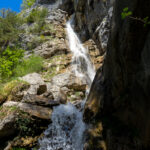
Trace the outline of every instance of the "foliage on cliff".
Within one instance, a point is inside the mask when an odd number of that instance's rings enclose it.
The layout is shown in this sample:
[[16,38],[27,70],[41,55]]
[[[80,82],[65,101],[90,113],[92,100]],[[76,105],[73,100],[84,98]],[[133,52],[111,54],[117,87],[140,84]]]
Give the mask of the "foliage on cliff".
[[31,8],[31,7],[35,2],[37,0],[23,0],[22,7],[24,9]]
[[14,42],[16,43],[19,37],[19,33],[23,32],[19,29],[19,28],[22,23],[21,18],[17,15],[16,14],[16,13],[8,9],[9,10],[5,9],[1,9],[3,10],[0,10],[0,52],[4,50],[10,43],[14,43]]
[[[10,10],[4,9],[0,10],[0,82],[4,82],[13,77],[23,76],[24,75],[35,71],[36,72],[40,71],[42,68],[42,63],[43,59],[41,57],[33,56],[28,59],[27,60],[23,59],[25,50],[24,51],[24,47],[22,47],[22,43],[24,39],[22,38],[24,35],[29,36],[27,35],[31,33],[28,23],[33,24],[31,23],[36,23],[38,27],[37,26],[36,31],[34,26],[33,30],[34,28],[34,34],[38,33],[41,31],[45,24],[45,17],[47,16],[48,12],[46,8],[41,8],[43,9],[34,8],[36,9],[32,9],[30,13],[25,17]],[[23,27],[25,24],[26,28]]]
[[41,20],[43,22],[44,21],[46,16],[47,16],[48,12],[49,11],[45,8],[40,9],[36,8],[34,9],[32,9],[32,10],[28,17],[27,18],[27,23],[32,23],[37,22],[38,24]]
[[5,51],[1,53],[0,58],[0,76],[3,80],[3,78],[7,78],[13,75],[13,71],[16,66],[20,63],[20,60],[23,56],[24,51],[21,49],[12,49],[9,47],[7,47]]

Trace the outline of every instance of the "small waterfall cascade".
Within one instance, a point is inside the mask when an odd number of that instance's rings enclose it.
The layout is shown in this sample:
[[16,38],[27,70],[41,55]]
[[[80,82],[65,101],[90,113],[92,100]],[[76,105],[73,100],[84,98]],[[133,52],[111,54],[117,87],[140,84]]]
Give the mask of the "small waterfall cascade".
[[[83,113],[79,110],[73,105],[73,104],[69,103],[68,104],[55,107],[54,107],[52,115],[52,124],[49,125],[48,129],[44,132],[44,136],[39,142],[40,147],[39,150],[83,150],[84,136],[84,132],[86,128],[86,126],[84,122],[83,121]],[[71,21],[69,21],[66,26],[67,27],[67,31],[69,43],[70,48],[73,54],[72,61],[72,70],[75,74],[76,76],[80,77],[85,78],[89,87],[90,87],[95,75],[95,71],[89,57],[88,52],[82,45],[78,37],[73,30],[71,26]],[[84,107],[84,103],[83,106],[81,107]]]
[[67,30],[69,41],[70,50],[72,51],[73,55],[72,61],[73,67],[73,72],[74,72],[76,76],[83,77],[85,77],[86,80],[89,86],[90,86],[92,81],[93,81],[95,74],[95,70],[93,64],[91,62],[90,57],[88,53],[87,49],[84,48],[80,41],[78,37],[71,26],[72,20],[72,18],[67,24]]
[[83,150],[83,134],[85,130],[86,127],[83,121],[82,120],[82,112],[79,111],[73,104],[69,103],[66,105],[61,105],[57,107],[54,108],[52,116],[52,124],[50,124],[48,128],[45,132],[44,134],[44,138],[40,141],[39,140],[40,145],[40,149],[38,150]]

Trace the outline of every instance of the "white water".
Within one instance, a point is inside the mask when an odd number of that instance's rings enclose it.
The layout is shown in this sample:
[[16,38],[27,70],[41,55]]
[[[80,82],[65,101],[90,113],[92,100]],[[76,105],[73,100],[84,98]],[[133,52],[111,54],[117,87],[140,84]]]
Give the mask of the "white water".
[[78,110],[77,110],[75,106],[69,103],[70,104],[65,105],[61,105],[55,108],[52,115],[52,119],[53,123],[49,125],[48,129],[45,131],[44,136],[45,134],[44,138],[40,142],[40,150],[82,150],[83,148],[83,136],[82,136],[85,129],[85,125],[82,120],[82,113]]
[[[48,128],[44,133],[44,137],[40,140],[39,141],[40,149],[38,150],[83,150],[84,136],[84,132],[86,128],[86,126],[84,122],[83,121],[83,113],[76,108],[73,104],[68,103],[67,105],[61,105],[57,107],[54,107],[54,108],[52,116],[52,124],[50,124]],[[90,88],[90,86],[92,81],[95,75],[95,72],[86,49],[83,47],[81,43],[71,26],[71,22],[67,22],[67,30],[70,48],[73,54],[72,62],[73,66],[73,71],[75,74],[77,76],[85,78]]]
[[67,24],[67,30],[69,42],[70,50],[72,51],[73,55],[72,61],[73,65],[73,72],[74,72],[76,76],[83,77],[85,77],[87,81],[90,87],[92,81],[93,81],[95,74],[95,70],[93,64],[91,62],[87,49],[84,48],[80,41],[78,37],[71,26],[71,22],[70,20]]

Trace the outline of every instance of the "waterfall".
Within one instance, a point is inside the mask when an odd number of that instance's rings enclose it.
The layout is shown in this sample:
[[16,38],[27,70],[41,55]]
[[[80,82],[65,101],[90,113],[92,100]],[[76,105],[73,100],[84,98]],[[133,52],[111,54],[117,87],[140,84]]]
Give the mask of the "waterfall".
[[[38,150],[83,150],[84,136],[83,137],[86,126],[84,122],[83,121],[83,113],[76,108],[73,104],[69,103],[65,105],[61,105],[57,107],[54,107],[52,115],[52,124],[50,124],[48,128],[44,133],[44,137],[40,140],[39,141],[40,149]],[[69,43],[70,50],[71,50],[73,54],[72,61],[72,71],[76,76],[85,78],[90,88],[90,86],[95,74],[94,68],[91,62],[89,57],[88,52],[82,45],[78,37],[73,30],[71,26],[72,21],[69,21],[66,26],[67,27],[67,31]]]
[[71,26],[72,20],[72,18],[67,24],[67,30],[69,41],[70,50],[72,51],[73,55],[72,61],[73,67],[73,72],[74,72],[76,76],[83,77],[85,77],[89,86],[90,86],[92,81],[93,81],[95,75],[95,71],[93,65],[90,60],[90,57],[88,53],[87,49],[84,48],[80,41],[78,37],[73,30]]

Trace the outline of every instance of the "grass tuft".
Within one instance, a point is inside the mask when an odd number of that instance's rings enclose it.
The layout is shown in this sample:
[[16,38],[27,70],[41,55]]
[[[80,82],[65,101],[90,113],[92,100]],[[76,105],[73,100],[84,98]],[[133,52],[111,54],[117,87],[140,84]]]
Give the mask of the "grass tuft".
[[21,87],[24,83],[25,84],[27,85],[28,83],[24,81],[18,80],[13,80],[9,82],[4,84],[0,84],[0,90],[1,100],[2,100],[6,99],[11,93],[13,89],[14,90],[17,86],[18,88],[20,84]]
[[43,66],[43,58],[39,56],[31,56],[31,57],[23,61],[21,64],[17,65],[14,71],[14,76],[16,77],[20,77],[30,73],[37,72],[41,71]]

